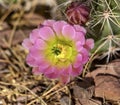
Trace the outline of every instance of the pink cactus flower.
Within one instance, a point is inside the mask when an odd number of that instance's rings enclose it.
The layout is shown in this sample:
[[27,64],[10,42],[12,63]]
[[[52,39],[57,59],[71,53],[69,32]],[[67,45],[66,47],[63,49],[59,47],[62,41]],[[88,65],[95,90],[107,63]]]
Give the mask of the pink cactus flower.
[[64,21],[58,21],[50,20],[46,20],[42,25],[42,26],[38,28],[33,30],[30,34],[29,38],[25,39],[24,40],[22,44],[27,50],[28,48],[29,53],[27,56],[26,61],[29,66],[33,67],[33,73],[36,74],[43,74],[47,77],[53,79],[57,78],[61,80],[62,83],[67,83],[70,81],[70,77],[74,77],[80,74],[83,68],[83,65],[88,61],[89,55],[89,50],[93,48],[94,44],[94,41],[91,39],[85,39],[86,30],[82,26],[76,25],[71,25]]

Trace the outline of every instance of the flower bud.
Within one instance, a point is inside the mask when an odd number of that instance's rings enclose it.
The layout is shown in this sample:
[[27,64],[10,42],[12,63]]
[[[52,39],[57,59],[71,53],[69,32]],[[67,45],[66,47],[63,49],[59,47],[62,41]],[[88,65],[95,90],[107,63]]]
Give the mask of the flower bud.
[[76,24],[83,25],[88,21],[90,12],[90,8],[84,4],[77,1],[74,1],[76,2],[72,2],[66,9],[65,12],[68,22],[72,24]]

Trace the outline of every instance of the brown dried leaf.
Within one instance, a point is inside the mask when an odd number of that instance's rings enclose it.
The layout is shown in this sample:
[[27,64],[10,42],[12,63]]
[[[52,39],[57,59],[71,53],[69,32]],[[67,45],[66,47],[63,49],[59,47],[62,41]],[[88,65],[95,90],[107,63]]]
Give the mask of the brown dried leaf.
[[74,86],[73,87],[73,93],[75,98],[80,99],[90,99],[90,95],[91,96],[86,89],[80,87],[76,85]]
[[90,100],[83,100],[82,98],[82,101],[77,101],[75,105],[102,105],[102,102],[97,100],[92,100],[94,99]]
[[115,60],[108,64],[107,65],[103,65],[99,68],[98,68],[95,70],[89,73],[87,73],[86,77],[90,77],[94,78],[97,76],[95,75],[102,74],[109,74],[114,75],[120,77],[120,59],[116,59],[118,60]]
[[98,97],[104,98],[108,100],[117,101],[120,99],[120,80],[117,78],[113,76],[109,75],[99,75],[95,77],[95,96]]
[[90,90],[92,90],[93,92],[94,88],[95,87],[90,87],[87,89],[82,88],[76,85],[77,86],[73,86],[73,91],[74,97],[76,101],[75,103],[77,103],[74,105],[102,105],[100,101],[98,100],[91,99],[91,98],[93,94],[92,92],[92,95]]

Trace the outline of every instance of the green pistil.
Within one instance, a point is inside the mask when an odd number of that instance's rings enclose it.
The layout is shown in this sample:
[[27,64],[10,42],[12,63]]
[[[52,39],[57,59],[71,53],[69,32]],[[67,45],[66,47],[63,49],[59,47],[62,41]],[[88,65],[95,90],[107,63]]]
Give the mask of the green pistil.
[[57,47],[53,47],[52,50],[53,54],[58,55],[61,53],[61,49]]

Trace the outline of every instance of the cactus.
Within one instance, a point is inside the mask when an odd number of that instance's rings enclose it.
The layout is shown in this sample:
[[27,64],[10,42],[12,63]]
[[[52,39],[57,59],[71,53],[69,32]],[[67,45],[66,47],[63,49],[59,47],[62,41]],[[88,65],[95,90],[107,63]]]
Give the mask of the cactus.
[[[101,54],[100,58],[102,58],[107,57],[106,62],[108,63],[113,56],[115,57],[117,56],[119,51],[120,51],[120,11],[119,13],[120,9],[120,0],[92,0],[88,2],[90,3],[92,8],[91,11],[91,20],[89,22],[88,26],[90,30],[93,29],[96,37],[97,35],[95,47],[93,51],[93,53],[99,54],[99,55]],[[96,51],[97,49],[97,53]]]

